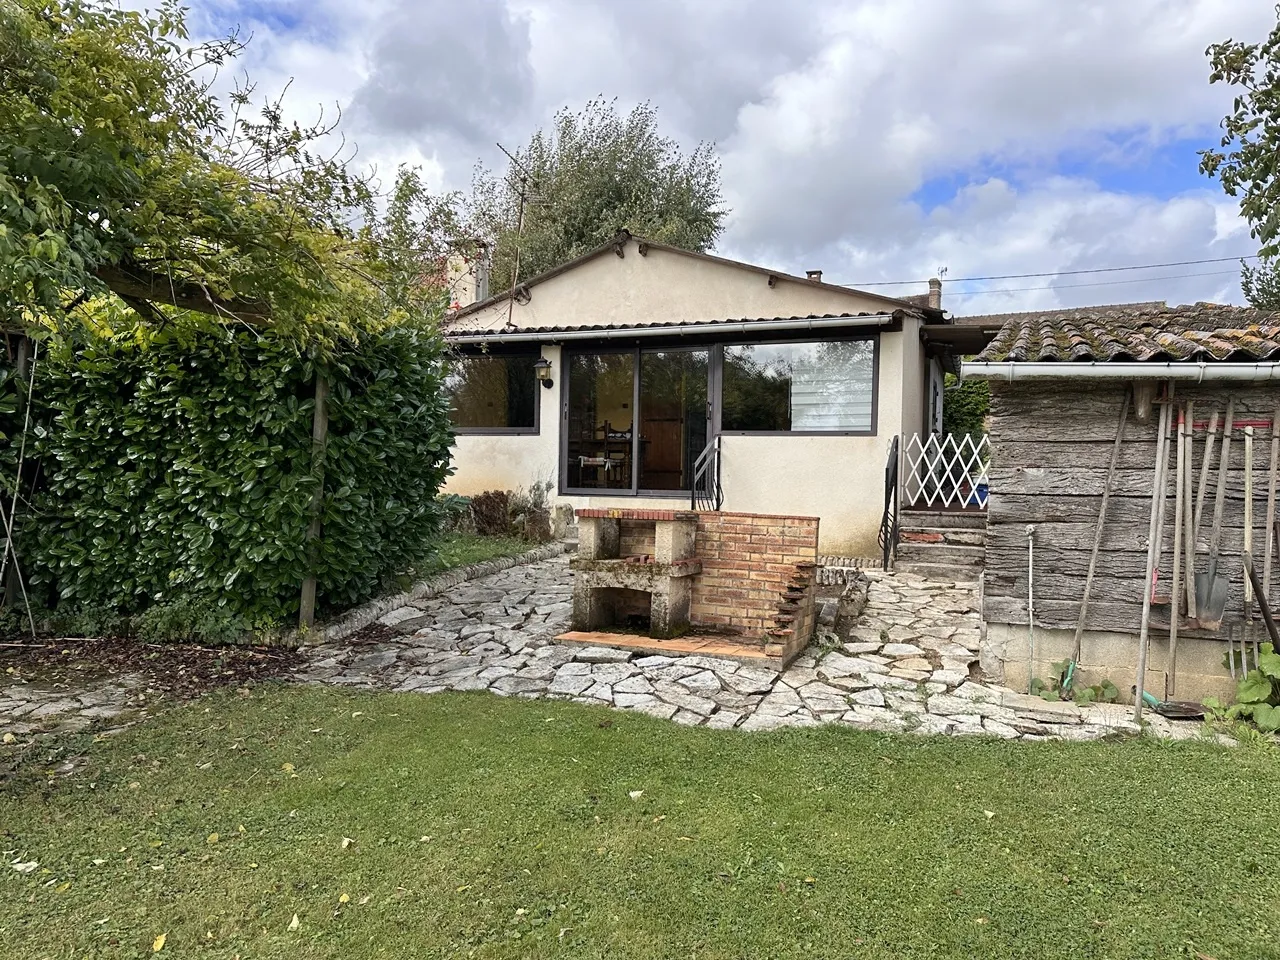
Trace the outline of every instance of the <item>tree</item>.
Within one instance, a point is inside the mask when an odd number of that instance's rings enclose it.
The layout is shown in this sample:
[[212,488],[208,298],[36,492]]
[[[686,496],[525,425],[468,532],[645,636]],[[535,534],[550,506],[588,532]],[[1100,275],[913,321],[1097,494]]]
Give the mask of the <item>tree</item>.
[[[0,0],[0,315],[25,326],[63,327],[72,316],[112,314],[111,300],[128,305],[135,321],[153,331],[200,313],[209,321],[266,327],[303,341],[326,343],[389,323],[401,322],[421,306],[410,294],[422,291],[395,278],[401,254],[384,248],[370,175],[350,168],[346,150],[325,151],[337,125],[322,118],[310,127],[285,121],[280,100],[270,101],[254,115],[252,85],[237,86],[225,107],[210,92],[216,73],[244,49],[235,35],[210,43],[190,44],[181,8],[172,0],[145,14],[79,0]],[[426,193],[411,171],[396,183],[400,210],[413,210]]]
[[1280,21],[1263,43],[1250,43],[1228,40],[1210,46],[1206,52],[1210,62],[1210,84],[1223,82],[1239,89],[1230,112],[1221,122],[1223,133],[1218,148],[1201,151],[1200,172],[1219,180],[1228,196],[1240,198],[1240,211],[1250,225],[1250,233],[1259,243],[1260,262],[1255,266],[1242,265],[1242,289],[1247,299],[1257,308],[1280,310],[1280,183]]
[[702,143],[685,155],[674,140],[660,135],[656,108],[646,102],[621,117],[614,102],[596,99],[577,112],[564,109],[556,114],[551,131],[538,130],[501,175],[481,168],[474,177],[470,211],[474,232],[489,243],[493,259],[491,275],[494,290],[513,286],[518,248],[520,279],[541,273],[601,245],[623,228],[648,239],[699,252],[709,249],[720,234],[727,211],[723,205],[719,162],[712,144]]

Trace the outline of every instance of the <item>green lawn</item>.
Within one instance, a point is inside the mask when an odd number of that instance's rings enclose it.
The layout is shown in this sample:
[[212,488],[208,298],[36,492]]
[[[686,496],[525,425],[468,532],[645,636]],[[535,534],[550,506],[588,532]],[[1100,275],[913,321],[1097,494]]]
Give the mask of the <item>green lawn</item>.
[[[755,735],[701,730],[574,704],[504,700],[485,694],[389,695],[266,685],[250,692],[214,694],[106,741],[66,740],[63,751],[89,751],[81,773],[49,783],[43,771],[55,755],[0,786],[0,952],[8,958],[148,956],[163,933],[162,957],[277,958],[557,957],[662,958],[895,957],[1250,958],[1280,957],[1279,759],[1270,747],[1225,749],[1201,743],[1033,744],[878,736],[831,728]],[[25,875],[9,866],[14,859],[40,865]]]
[[491,537],[460,533],[448,533],[441,536],[434,561],[415,571],[414,579],[428,578],[450,569],[481,562],[499,557],[517,555],[535,549],[537,544],[511,537]]

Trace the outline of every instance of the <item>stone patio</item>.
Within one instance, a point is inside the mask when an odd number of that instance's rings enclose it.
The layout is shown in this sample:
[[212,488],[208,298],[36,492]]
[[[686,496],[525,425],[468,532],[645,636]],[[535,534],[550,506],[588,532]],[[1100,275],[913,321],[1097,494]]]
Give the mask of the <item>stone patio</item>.
[[[983,683],[977,669],[980,628],[974,585],[934,582],[907,574],[872,573],[867,606],[844,640],[827,630],[783,672],[714,657],[649,655],[611,647],[556,644],[553,638],[568,628],[572,605],[572,576],[566,555],[464,583],[447,593],[394,609],[378,621],[385,629],[348,640],[306,648],[307,664],[295,673],[299,681],[433,694],[444,690],[487,691],[504,696],[559,698],[641,712],[687,725],[758,730],[836,723],[869,730],[992,736],[1008,739],[1095,739],[1116,733],[1139,733],[1128,706],[1055,703]],[[1174,723],[1153,715],[1147,728],[1161,736],[1192,737],[1203,731],[1200,723]]]
[[[1083,740],[1139,732],[1126,705],[1052,703],[982,682],[977,665],[980,628],[973,585],[935,582],[907,574],[871,573],[866,609],[842,638],[821,627],[818,640],[781,673],[765,666],[709,656],[656,655],[611,647],[558,644],[554,638],[568,628],[572,605],[572,575],[566,555],[459,583],[439,595],[398,606],[356,637],[303,648],[303,665],[291,673],[296,681],[433,694],[444,690],[485,691],[504,696],[557,698],[638,711],[683,724],[752,731],[836,723],[863,729],[1032,740],[1053,739]],[[86,677],[54,684],[33,683],[12,674],[0,682],[0,738],[11,744],[40,733],[80,731],[92,726],[111,732],[144,717],[166,694],[139,676]],[[1205,728],[1197,722],[1176,723],[1148,714],[1149,732],[1180,738],[1200,736]]]

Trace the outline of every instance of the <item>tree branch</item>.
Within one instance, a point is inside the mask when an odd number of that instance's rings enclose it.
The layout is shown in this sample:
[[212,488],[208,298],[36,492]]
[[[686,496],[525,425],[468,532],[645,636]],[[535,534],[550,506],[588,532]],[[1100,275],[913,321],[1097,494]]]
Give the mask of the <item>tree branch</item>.
[[270,305],[256,301],[226,300],[213,296],[204,285],[190,283],[174,284],[168,278],[136,265],[126,267],[103,266],[96,269],[95,274],[108,288],[128,302],[132,299],[166,304],[223,318],[231,317],[249,323],[263,323],[271,318]]

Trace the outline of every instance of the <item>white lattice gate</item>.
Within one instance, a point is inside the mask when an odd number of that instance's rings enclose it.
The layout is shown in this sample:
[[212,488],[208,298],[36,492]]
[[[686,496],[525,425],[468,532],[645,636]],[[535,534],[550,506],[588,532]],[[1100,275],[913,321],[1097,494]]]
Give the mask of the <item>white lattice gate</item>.
[[913,507],[986,509],[987,505],[989,444],[986,435],[977,440],[967,435],[960,438],[933,434],[922,436],[917,434],[909,437],[904,449],[904,506]]

